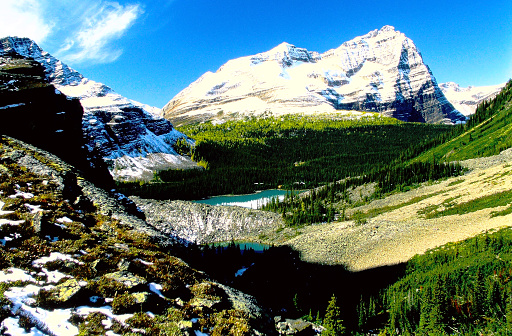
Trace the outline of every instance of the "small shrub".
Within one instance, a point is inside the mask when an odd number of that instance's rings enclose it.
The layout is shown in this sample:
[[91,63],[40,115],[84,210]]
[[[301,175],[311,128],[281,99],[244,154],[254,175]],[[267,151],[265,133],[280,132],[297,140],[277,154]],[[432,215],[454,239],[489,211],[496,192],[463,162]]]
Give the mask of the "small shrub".
[[127,292],[127,287],[123,284],[117,281],[102,276],[99,280],[88,282],[87,288],[99,294],[104,297],[113,297],[123,294]]
[[133,316],[126,320],[126,323],[130,325],[131,327],[145,329],[150,327],[154,325],[154,319],[149,316],[148,314],[141,312],[137,312]]
[[224,336],[228,335],[237,336],[241,336],[250,335],[251,331],[251,328],[249,324],[249,317],[245,312],[238,310],[225,310],[215,314],[213,318],[214,326],[210,336]]
[[79,325],[79,336],[92,335],[105,335],[106,331],[102,321],[108,319],[107,316],[99,312],[94,312],[87,315],[84,322]]
[[49,290],[45,289],[41,289],[35,296],[36,304],[38,306],[47,309],[53,309],[58,307],[61,303],[61,302],[55,299],[55,289],[51,289]]
[[24,315],[20,315],[18,319],[18,321],[19,327],[23,328],[27,333],[35,326],[33,322],[32,322],[30,318]]
[[132,312],[137,304],[137,303],[134,297],[129,293],[124,293],[120,295],[117,295],[114,299],[112,303],[112,312],[115,314],[124,314]]

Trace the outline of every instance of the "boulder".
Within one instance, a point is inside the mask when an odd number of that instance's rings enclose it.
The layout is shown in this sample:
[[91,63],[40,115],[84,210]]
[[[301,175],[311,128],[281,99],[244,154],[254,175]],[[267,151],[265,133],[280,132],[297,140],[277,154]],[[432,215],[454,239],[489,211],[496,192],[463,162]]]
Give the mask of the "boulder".
[[147,283],[146,279],[132,273],[125,271],[116,271],[118,272],[109,273],[104,275],[104,277],[109,279],[114,280],[123,284],[129,289],[132,289],[138,286],[142,286],[147,284]]

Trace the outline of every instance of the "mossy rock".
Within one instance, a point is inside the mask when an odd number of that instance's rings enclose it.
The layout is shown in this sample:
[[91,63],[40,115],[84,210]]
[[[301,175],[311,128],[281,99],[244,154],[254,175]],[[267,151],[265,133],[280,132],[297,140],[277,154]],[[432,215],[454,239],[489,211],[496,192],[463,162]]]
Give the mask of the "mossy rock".
[[104,275],[105,278],[109,279],[114,280],[123,284],[128,289],[134,289],[135,287],[142,286],[146,285],[147,283],[146,279],[132,273],[125,271],[116,271],[118,272],[109,273]]
[[189,301],[189,305],[195,307],[203,307],[210,308],[210,309],[217,305],[221,303],[222,299],[214,297],[208,298],[194,297]]
[[62,302],[68,302],[80,296],[80,293],[83,293],[85,285],[81,283],[75,279],[70,279],[61,284],[58,285],[54,288],[56,289],[55,294],[55,300]]

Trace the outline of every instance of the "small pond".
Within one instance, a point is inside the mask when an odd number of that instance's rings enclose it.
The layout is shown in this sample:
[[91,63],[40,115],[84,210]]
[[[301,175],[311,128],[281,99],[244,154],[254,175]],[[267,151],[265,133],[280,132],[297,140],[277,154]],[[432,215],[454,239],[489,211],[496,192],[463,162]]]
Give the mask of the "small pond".
[[194,201],[200,203],[212,205],[239,206],[253,209],[257,209],[271,201],[271,199],[276,197],[280,200],[283,200],[288,191],[279,189],[268,189],[270,190],[259,191],[253,194],[238,195],[234,195],[214,196],[207,199]]
[[262,243],[255,242],[241,241],[229,241],[225,242],[219,242],[211,244],[211,245],[215,246],[224,247],[228,248],[233,246],[233,244],[238,247],[239,247],[242,252],[246,250],[253,250],[257,253],[261,253],[267,250],[271,247],[271,245]]

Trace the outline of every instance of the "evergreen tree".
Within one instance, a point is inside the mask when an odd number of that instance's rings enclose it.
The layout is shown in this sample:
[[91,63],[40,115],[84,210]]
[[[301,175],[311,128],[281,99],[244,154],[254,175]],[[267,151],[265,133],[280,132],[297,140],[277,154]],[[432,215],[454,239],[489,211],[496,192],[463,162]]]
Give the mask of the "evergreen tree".
[[345,328],[343,325],[343,321],[341,318],[341,312],[340,308],[337,303],[337,298],[333,295],[330,300],[328,305],[323,323],[325,329],[322,333],[323,336],[339,336],[345,334]]

